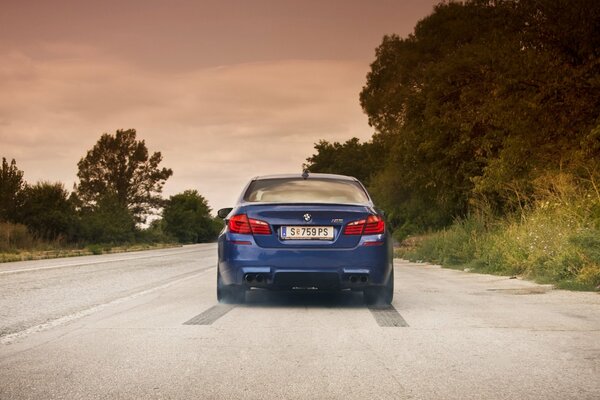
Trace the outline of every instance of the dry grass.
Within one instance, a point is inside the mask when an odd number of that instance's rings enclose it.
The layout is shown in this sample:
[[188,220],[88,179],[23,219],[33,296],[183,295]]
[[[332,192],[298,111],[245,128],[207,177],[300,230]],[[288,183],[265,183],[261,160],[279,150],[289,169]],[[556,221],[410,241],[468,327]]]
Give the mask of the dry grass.
[[14,252],[4,253],[0,252],[0,263],[5,262],[36,260],[69,257],[85,256],[86,255],[109,254],[129,252],[167,248],[182,247],[178,244],[162,243],[160,244],[140,244],[124,246],[106,247],[100,246],[100,251],[94,246],[89,246],[85,248],[67,248],[52,250],[43,250],[39,251],[31,250],[23,250]]
[[91,244],[85,247],[66,243],[59,238],[53,241],[48,241],[37,238],[30,233],[25,225],[8,223],[4,222],[0,224],[0,262],[6,262],[45,259],[64,257],[71,257],[96,254],[116,253],[173,247],[178,247],[178,244],[166,243],[150,243],[123,245],[116,246]]
[[552,283],[562,288],[582,290],[600,290],[600,201],[593,191],[587,190],[568,176],[558,175],[554,179],[547,177],[538,183],[538,189],[529,206],[517,214],[501,220],[493,219],[482,213],[457,222],[447,229],[418,238],[411,238],[412,243],[399,248],[396,254],[414,261],[421,260],[437,263],[450,267],[468,268],[475,271],[508,275],[518,275],[544,283]]

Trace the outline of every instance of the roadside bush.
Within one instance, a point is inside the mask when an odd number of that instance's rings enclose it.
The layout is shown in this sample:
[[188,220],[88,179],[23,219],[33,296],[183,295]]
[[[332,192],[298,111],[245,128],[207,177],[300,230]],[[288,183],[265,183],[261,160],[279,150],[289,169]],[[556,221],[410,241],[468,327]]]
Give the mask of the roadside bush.
[[103,248],[101,245],[95,244],[91,244],[93,245],[88,245],[87,248],[91,253],[95,255],[99,255],[103,253]]
[[420,241],[417,247],[411,251],[407,252],[404,256],[412,260],[425,260],[448,266],[453,266],[465,264],[473,261],[480,241],[485,230],[485,224],[479,218],[473,217],[457,221],[450,227],[441,231],[426,235],[424,239]]
[[26,226],[21,224],[17,224],[5,222],[0,222],[0,251],[4,252],[33,247],[35,245],[36,241],[32,234],[30,234]]
[[425,235],[416,248],[403,255],[412,260],[424,260],[452,267],[467,266],[477,271],[508,275],[520,275],[546,283],[556,283],[561,287],[576,289],[592,289],[600,286],[600,231],[597,227],[595,214],[599,200],[567,177],[559,175],[553,178],[545,178],[543,182],[537,182],[537,193],[530,206],[519,213],[503,219],[494,218],[484,213],[487,217],[472,217],[455,222],[450,228]]
[[188,190],[170,197],[166,202],[163,212],[162,227],[163,231],[169,235],[175,238],[181,243],[198,243],[209,242],[215,240],[222,226],[222,222],[211,217],[211,210],[206,199],[195,190]]
[[577,276],[576,281],[581,284],[598,288],[600,285],[600,229],[590,229],[582,232],[581,233],[570,238],[570,242],[575,248],[576,253],[580,261],[580,268]]
[[129,210],[120,204],[114,196],[106,195],[94,209],[81,211],[81,237],[86,243],[121,244],[132,243],[135,239],[135,221],[133,216]]
[[24,192],[24,200],[22,214],[22,222],[27,225],[30,231],[40,238],[51,240],[59,238],[71,238],[77,228],[77,220],[74,205],[69,200],[69,194],[65,189],[62,183],[39,182],[35,185],[31,186],[27,186]]
[[144,229],[138,230],[135,235],[137,243],[153,244],[154,243],[175,243],[177,240],[164,232],[162,220],[158,219],[153,221],[152,221],[148,227]]

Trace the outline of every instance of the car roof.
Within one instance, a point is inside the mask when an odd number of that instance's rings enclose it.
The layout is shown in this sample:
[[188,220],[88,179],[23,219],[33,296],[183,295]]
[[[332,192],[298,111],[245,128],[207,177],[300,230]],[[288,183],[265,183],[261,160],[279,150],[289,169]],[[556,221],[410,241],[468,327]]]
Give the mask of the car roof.
[[[350,176],[334,174],[314,173],[308,173],[308,177],[305,179],[315,178],[324,179],[339,180],[358,181],[358,179]],[[296,173],[294,174],[279,174],[259,176],[254,177],[252,180],[276,179],[295,178],[304,178],[302,173]]]

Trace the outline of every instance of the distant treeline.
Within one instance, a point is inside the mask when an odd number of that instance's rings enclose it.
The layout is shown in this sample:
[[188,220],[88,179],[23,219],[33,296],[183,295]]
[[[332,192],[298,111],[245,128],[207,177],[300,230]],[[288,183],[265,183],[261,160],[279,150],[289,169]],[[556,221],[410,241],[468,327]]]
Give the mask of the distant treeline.
[[0,172],[0,251],[28,248],[39,242],[58,244],[128,244],[142,242],[169,242],[194,243],[214,240],[222,226],[222,222],[213,218],[206,199],[194,190],[187,190],[168,199],[161,198],[162,186],[172,174],[172,170],[159,167],[162,157],[160,152],[149,153],[144,141],[136,139],[136,130],[117,130],[114,135],[104,133],[95,145],[78,163],[78,182],[71,193],[59,182],[40,182],[29,185],[24,179],[24,172],[19,169],[14,158],[10,163],[3,157]]
[[355,137],[344,143],[321,141],[315,145],[316,153],[307,159],[307,167],[314,172],[331,172],[353,175],[366,183],[379,206],[386,210],[388,218],[400,238],[406,234],[441,228],[482,208],[497,216],[519,213],[539,199],[539,191],[553,191],[553,177],[566,175],[593,198],[600,195],[600,2],[596,0],[473,0],[462,2],[445,2],[437,6],[433,13],[418,23],[412,34],[405,38],[394,35],[385,36],[378,49],[359,100],[375,132],[370,141],[361,143]]

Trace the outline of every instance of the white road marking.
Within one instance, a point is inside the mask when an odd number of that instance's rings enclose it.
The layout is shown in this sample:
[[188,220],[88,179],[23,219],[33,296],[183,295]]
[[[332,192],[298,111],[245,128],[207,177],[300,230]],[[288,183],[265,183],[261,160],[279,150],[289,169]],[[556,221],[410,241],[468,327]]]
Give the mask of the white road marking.
[[[197,252],[202,249],[197,249],[188,251],[173,253],[163,253],[155,255],[147,255],[136,257],[129,257],[88,262],[84,262],[65,264],[56,265],[52,266],[29,268],[18,269],[12,270],[0,271],[0,275],[6,274],[10,274],[43,270],[64,268],[73,267],[92,265],[107,263],[152,258],[163,257],[171,255],[177,255],[190,253]],[[212,249],[207,249],[207,251],[216,251]]]
[[95,313],[109,306],[115,305],[169,287],[175,284],[207,273],[217,268],[215,267],[211,267],[200,271],[196,273],[169,282],[164,284],[119,298],[113,300],[106,303],[101,304],[52,320],[26,329],[18,332],[13,333],[0,337],[0,344],[10,344],[16,340],[37,332],[45,331],[51,328],[59,326]]

